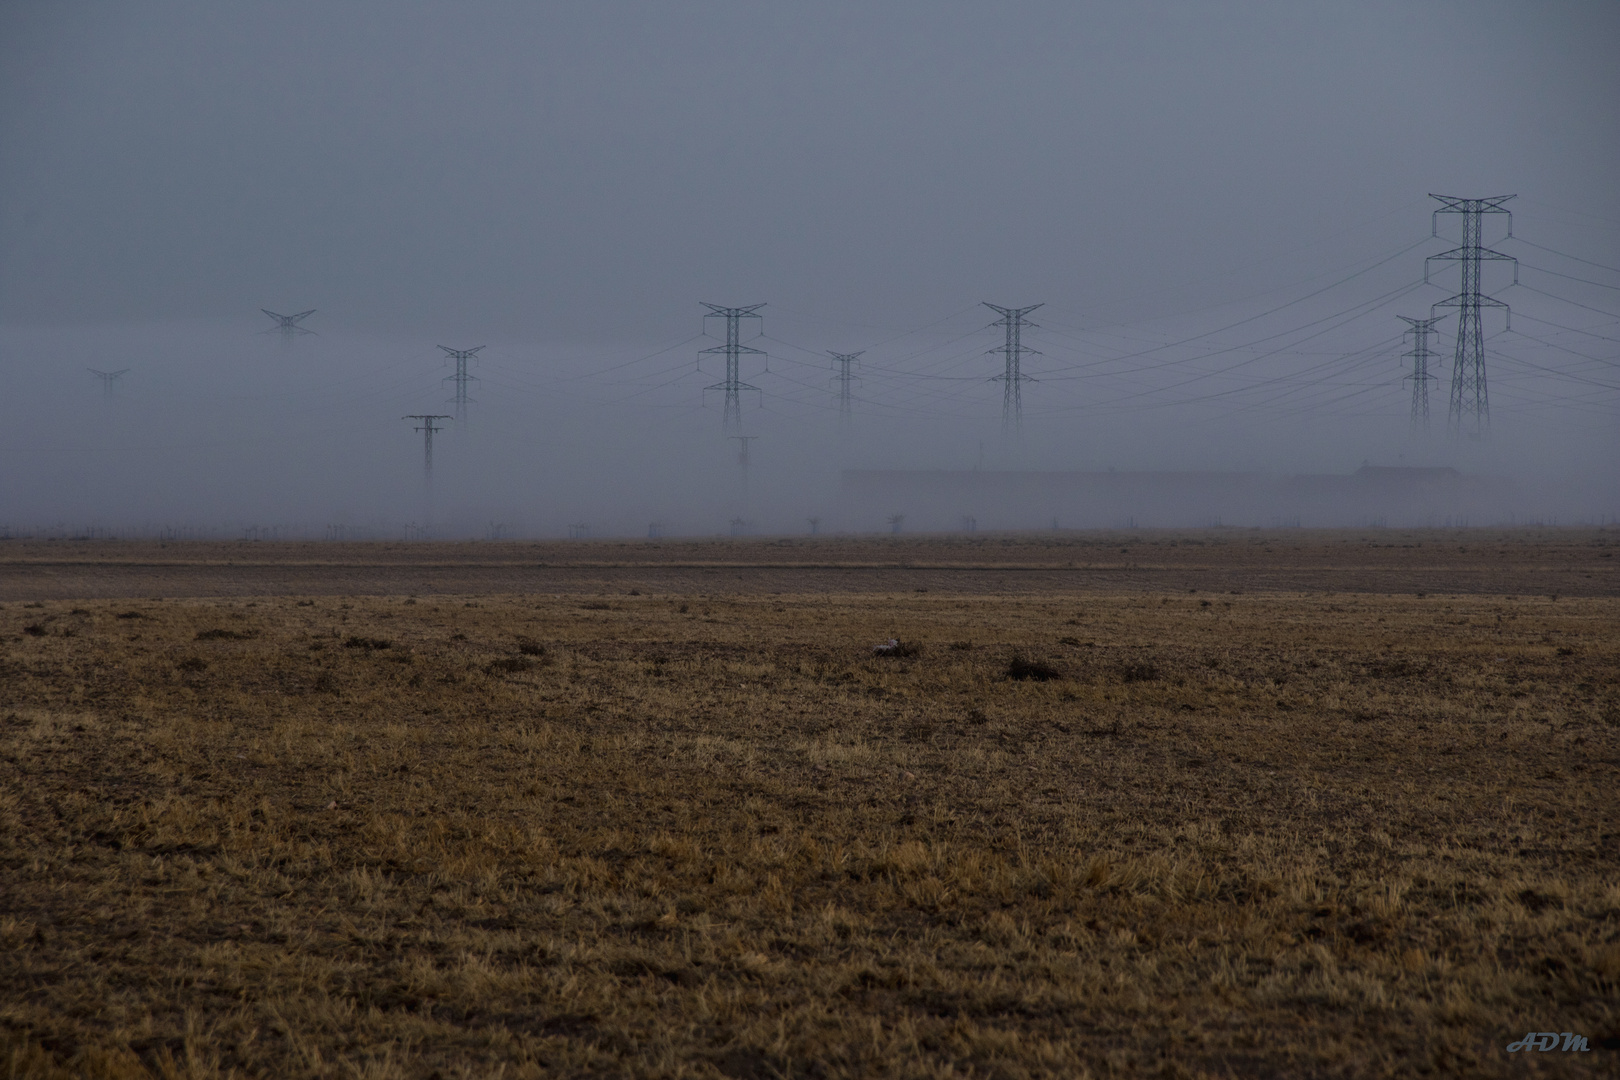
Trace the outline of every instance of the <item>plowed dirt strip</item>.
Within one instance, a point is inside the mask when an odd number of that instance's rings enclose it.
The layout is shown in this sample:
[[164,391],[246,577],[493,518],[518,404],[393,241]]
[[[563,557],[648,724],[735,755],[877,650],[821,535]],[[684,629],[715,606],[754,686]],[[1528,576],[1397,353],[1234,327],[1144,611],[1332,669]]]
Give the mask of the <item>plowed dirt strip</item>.
[[1092,533],[1050,537],[781,539],[692,541],[419,544],[14,542],[0,545],[0,602],[156,596],[185,597],[527,593],[565,595],[627,591],[716,594],[945,592],[974,595],[1059,592],[1240,591],[1620,596],[1620,530],[1597,530],[1348,532],[1214,530],[1192,533]]

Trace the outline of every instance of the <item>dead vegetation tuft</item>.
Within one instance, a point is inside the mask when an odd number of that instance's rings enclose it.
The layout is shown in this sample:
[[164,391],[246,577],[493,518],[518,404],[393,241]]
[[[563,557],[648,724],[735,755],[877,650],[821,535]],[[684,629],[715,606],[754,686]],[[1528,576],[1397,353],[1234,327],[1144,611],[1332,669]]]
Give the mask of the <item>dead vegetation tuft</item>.
[[249,633],[220,628],[214,628],[197,632],[193,640],[200,641],[227,640],[236,641],[247,640],[253,636]]
[[1005,675],[1008,679],[1020,681],[1050,681],[1063,678],[1063,672],[1056,667],[1042,661],[1030,658],[1020,653],[1015,653],[1006,665]]

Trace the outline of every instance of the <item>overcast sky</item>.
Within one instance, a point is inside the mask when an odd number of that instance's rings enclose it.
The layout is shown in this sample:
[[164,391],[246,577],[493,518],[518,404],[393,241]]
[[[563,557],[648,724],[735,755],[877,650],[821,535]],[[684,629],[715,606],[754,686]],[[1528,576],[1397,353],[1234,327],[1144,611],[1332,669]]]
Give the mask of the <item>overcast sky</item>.
[[[1615,419],[1612,325],[1620,246],[1620,6],[1613,3],[1313,3],[619,2],[481,3],[12,0],[0,6],[0,329],[79,377],[89,353],[59,334],[194,323],[261,329],[259,309],[316,310],[322,335],[369,336],[376,350],[505,341],[511,370],[559,349],[555,370],[604,369],[699,332],[699,302],[764,303],[777,373],[828,348],[872,348],[866,395],[897,410],[940,389],[883,381],[883,363],[954,372],[938,350],[987,321],[977,303],[1046,304],[1046,407],[1084,409],[1160,391],[1122,368],[1064,389],[1098,359],[1211,331],[1416,245],[1416,249],[1297,313],[1296,324],[1343,311],[1421,276],[1432,191],[1467,196],[1517,193],[1515,230],[1554,251],[1513,250],[1569,277],[1531,279],[1565,299],[1521,298],[1549,334],[1589,355],[1566,398],[1600,396],[1598,426]],[[1323,339],[1277,360],[1313,371],[1326,354],[1374,349],[1385,366],[1400,352],[1394,313],[1425,314],[1440,288],[1376,315],[1376,328]],[[1555,360],[1518,340],[1524,377]],[[1095,446],[1048,465],[1096,466],[1105,455]],[[1385,419],[1405,421],[1398,371],[1394,379]],[[910,337],[884,355],[880,343],[934,325],[939,337]],[[1244,332],[1200,339],[1196,349],[1241,344]],[[529,365],[523,378],[539,394],[544,369]],[[953,346],[980,358],[993,339]],[[1345,444],[1339,457],[1354,463],[1368,448]],[[599,403],[623,386],[592,383]],[[825,392],[824,371],[799,384]]]
[[[1237,268],[1368,221],[1436,191],[1468,195],[1519,193],[1554,206],[1620,219],[1620,6],[1609,3],[841,3],[74,2],[13,0],[0,13],[0,319],[19,323],[234,316],[264,307],[320,308],[344,326],[602,338],[688,325],[697,300],[756,302],[902,327],[973,301],[1052,302],[1114,322],[1167,314],[1276,284],[1276,267]],[[1354,234],[1316,253],[1329,260],[1354,247]]]

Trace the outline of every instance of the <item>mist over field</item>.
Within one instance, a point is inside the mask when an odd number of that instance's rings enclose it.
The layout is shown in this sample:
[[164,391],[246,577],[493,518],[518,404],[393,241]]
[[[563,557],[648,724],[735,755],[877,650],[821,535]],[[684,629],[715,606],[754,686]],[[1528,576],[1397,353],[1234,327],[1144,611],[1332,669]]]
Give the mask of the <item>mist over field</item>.
[[[1457,522],[1606,522],[1620,518],[1620,115],[1620,13],[1597,5],[1142,5],[1090,11],[1063,4],[754,5],[709,2],[458,6],[17,3],[0,12],[0,389],[9,407],[0,443],[0,529],[372,537],[623,536],[862,531],[953,528],[976,512],[981,528],[1211,523],[1215,510],[1081,509],[1042,495],[993,513],[964,494],[850,499],[845,470],[1243,473],[1278,479],[1378,467],[1450,468],[1475,486]],[[1437,324],[1429,433],[1413,432],[1405,324],[1458,291],[1457,262],[1423,262],[1461,242],[1455,214],[1431,237],[1432,192],[1468,197],[1514,194],[1513,218],[1486,216],[1484,242],[1520,263],[1485,263],[1483,290],[1513,307],[1484,313],[1490,404],[1487,439],[1447,434],[1456,314]],[[1224,524],[1442,524],[1452,510],[1354,504],[1315,515],[1257,495]],[[1024,338],[1022,438],[1003,432],[1002,332],[983,303],[1039,307]],[[411,414],[454,414],[443,351],[479,346],[467,418],[436,434],[431,488]],[[701,304],[767,305],[744,324],[742,423],[722,428],[723,327]],[[858,352],[851,417],[841,419],[831,352]],[[260,309],[309,315],[306,334],[285,341]]]

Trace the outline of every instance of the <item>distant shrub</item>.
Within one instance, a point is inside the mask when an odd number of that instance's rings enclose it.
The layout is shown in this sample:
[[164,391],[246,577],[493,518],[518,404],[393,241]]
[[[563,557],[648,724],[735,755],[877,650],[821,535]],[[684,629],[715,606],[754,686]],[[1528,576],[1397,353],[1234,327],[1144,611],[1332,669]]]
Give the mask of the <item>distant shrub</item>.
[[954,641],[949,644],[950,649],[956,651],[968,651],[974,648],[973,642],[965,640]]
[[251,638],[252,634],[244,632],[240,632],[227,629],[216,628],[197,632],[194,639],[198,641],[221,640],[243,640]]
[[356,635],[352,635],[343,642],[345,648],[372,650],[383,650],[391,648],[393,643],[389,639],[371,638]]
[[176,666],[178,670],[186,672],[200,672],[206,669],[209,665],[205,660],[195,657],[191,657],[179,661]]
[[1395,679],[1416,677],[1426,675],[1430,669],[1430,663],[1410,658],[1397,656],[1377,660],[1367,666],[1368,673],[1374,677]]
[[41,624],[36,623],[27,625],[23,629],[23,633],[32,636],[41,637],[47,635],[47,629]]
[[513,674],[529,670],[534,666],[534,661],[527,656],[521,655],[496,659],[485,666],[483,670],[488,674]]
[[585,610],[598,611],[602,611],[611,610],[611,604],[601,601],[589,601],[581,604],[581,608]]
[[872,650],[874,656],[889,658],[908,658],[920,655],[921,647],[915,644],[890,638],[887,642],[876,645]]
[[141,612],[132,610],[115,614],[115,618],[125,620],[143,619],[147,617]]
[[1160,678],[1160,671],[1154,664],[1146,662],[1131,662],[1121,666],[1119,671],[1122,681],[1127,683],[1153,681]]
[[1009,661],[1005,675],[1010,679],[1022,681],[1051,681],[1062,677],[1062,672],[1051,665],[1016,654]]
[[517,645],[518,652],[523,656],[536,657],[546,656],[546,648],[541,644],[526,638],[520,638]]

